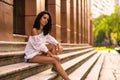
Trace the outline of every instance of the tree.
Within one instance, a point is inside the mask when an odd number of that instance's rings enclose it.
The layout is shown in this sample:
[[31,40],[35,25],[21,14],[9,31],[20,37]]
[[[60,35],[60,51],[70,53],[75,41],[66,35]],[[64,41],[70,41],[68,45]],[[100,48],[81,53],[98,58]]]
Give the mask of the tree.
[[[111,44],[113,43],[113,41],[114,39],[114,42],[120,42],[120,8],[119,7],[115,7],[115,11],[112,15],[108,16],[106,15],[102,15],[99,17],[95,19],[94,20],[94,34],[95,44],[97,43],[101,43],[105,40],[103,39],[108,39]],[[113,37],[116,36],[113,34],[117,34],[117,37]],[[114,44],[118,44],[116,43],[114,43]]]

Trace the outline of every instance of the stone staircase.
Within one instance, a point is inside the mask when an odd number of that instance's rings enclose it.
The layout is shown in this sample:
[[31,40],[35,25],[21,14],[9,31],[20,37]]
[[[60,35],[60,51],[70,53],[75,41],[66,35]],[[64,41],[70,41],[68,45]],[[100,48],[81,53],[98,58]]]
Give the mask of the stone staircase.
[[[25,63],[24,60],[24,47],[25,49],[26,42],[7,42],[1,41],[0,44],[0,80],[62,80],[62,77],[58,75],[53,72],[51,72],[51,69],[52,65],[46,65],[35,63]],[[87,44],[76,44],[62,43],[63,48],[64,46],[63,53],[64,54],[57,55],[60,57],[61,61],[61,63],[63,67],[68,74],[71,79],[72,80],[98,80],[102,65],[104,58],[105,55],[102,54],[98,52],[91,46]],[[97,72],[96,70],[97,68]]]

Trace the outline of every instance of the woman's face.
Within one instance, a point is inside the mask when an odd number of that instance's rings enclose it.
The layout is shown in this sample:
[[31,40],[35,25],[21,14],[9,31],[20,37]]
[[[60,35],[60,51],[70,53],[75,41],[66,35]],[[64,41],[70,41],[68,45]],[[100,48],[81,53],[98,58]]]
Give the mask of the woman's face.
[[49,15],[48,14],[45,14],[41,17],[40,22],[40,26],[44,26],[48,23],[49,17]]

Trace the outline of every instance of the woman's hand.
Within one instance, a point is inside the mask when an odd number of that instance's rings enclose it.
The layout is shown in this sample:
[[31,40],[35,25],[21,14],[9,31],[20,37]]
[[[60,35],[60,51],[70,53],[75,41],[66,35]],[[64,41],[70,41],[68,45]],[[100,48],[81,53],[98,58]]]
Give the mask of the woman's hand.
[[61,54],[63,50],[63,48],[59,43],[58,45],[58,53]]
[[46,52],[52,57],[59,61],[60,61],[59,57],[57,55],[53,55],[50,51]]
[[54,55],[50,56],[56,59],[56,60],[60,61],[60,58],[56,55]]

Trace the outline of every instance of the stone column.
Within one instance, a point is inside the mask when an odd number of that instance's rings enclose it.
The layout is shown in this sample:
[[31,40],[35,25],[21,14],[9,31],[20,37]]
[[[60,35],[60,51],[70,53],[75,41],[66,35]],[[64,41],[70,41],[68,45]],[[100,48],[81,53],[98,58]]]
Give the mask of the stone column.
[[81,0],[82,2],[82,20],[80,21],[82,21],[81,34],[82,41],[80,42],[84,43],[85,41],[85,0]]
[[70,42],[72,43],[76,43],[76,39],[77,41],[76,37],[78,33],[76,31],[76,27],[77,29],[76,24],[77,26],[76,22],[77,24],[76,13],[76,0],[70,0]]
[[0,41],[13,41],[13,0],[0,0]]
[[88,8],[87,10],[88,6],[87,8],[88,4],[87,6],[87,0],[85,0],[85,42],[83,43],[88,43]]
[[44,10],[45,10],[45,1],[43,0],[25,0],[25,29],[26,35],[30,35],[31,34],[31,30],[33,26],[35,18],[36,18],[37,14]]
[[[61,6],[60,8],[60,1],[62,0],[46,0],[48,1],[47,4],[48,7],[47,8],[50,13],[51,13],[52,19],[52,35],[59,41],[61,41],[61,24],[60,26],[61,22],[60,19],[61,21],[60,17],[61,19],[60,12],[61,8],[60,10]],[[62,33],[62,35],[63,35],[63,34]]]
[[91,13],[91,0],[87,0],[88,2],[88,20],[89,18],[88,23],[88,27],[89,25],[88,30],[88,43],[93,46],[94,46],[94,39],[93,26],[94,28],[93,23],[93,19]]
[[89,44],[93,46],[94,46],[94,39],[93,35],[94,37],[93,31],[92,27],[93,29],[93,20],[91,18],[90,23],[90,36],[89,34],[90,38],[90,43]]
[[82,4],[81,0],[77,0],[77,6],[78,4],[77,9],[77,25],[78,23],[77,28],[77,43],[82,43],[82,15],[81,17],[82,13]]
[[61,35],[62,33],[61,39],[63,43],[70,43],[70,0],[61,0],[61,27],[62,25],[61,30]]

